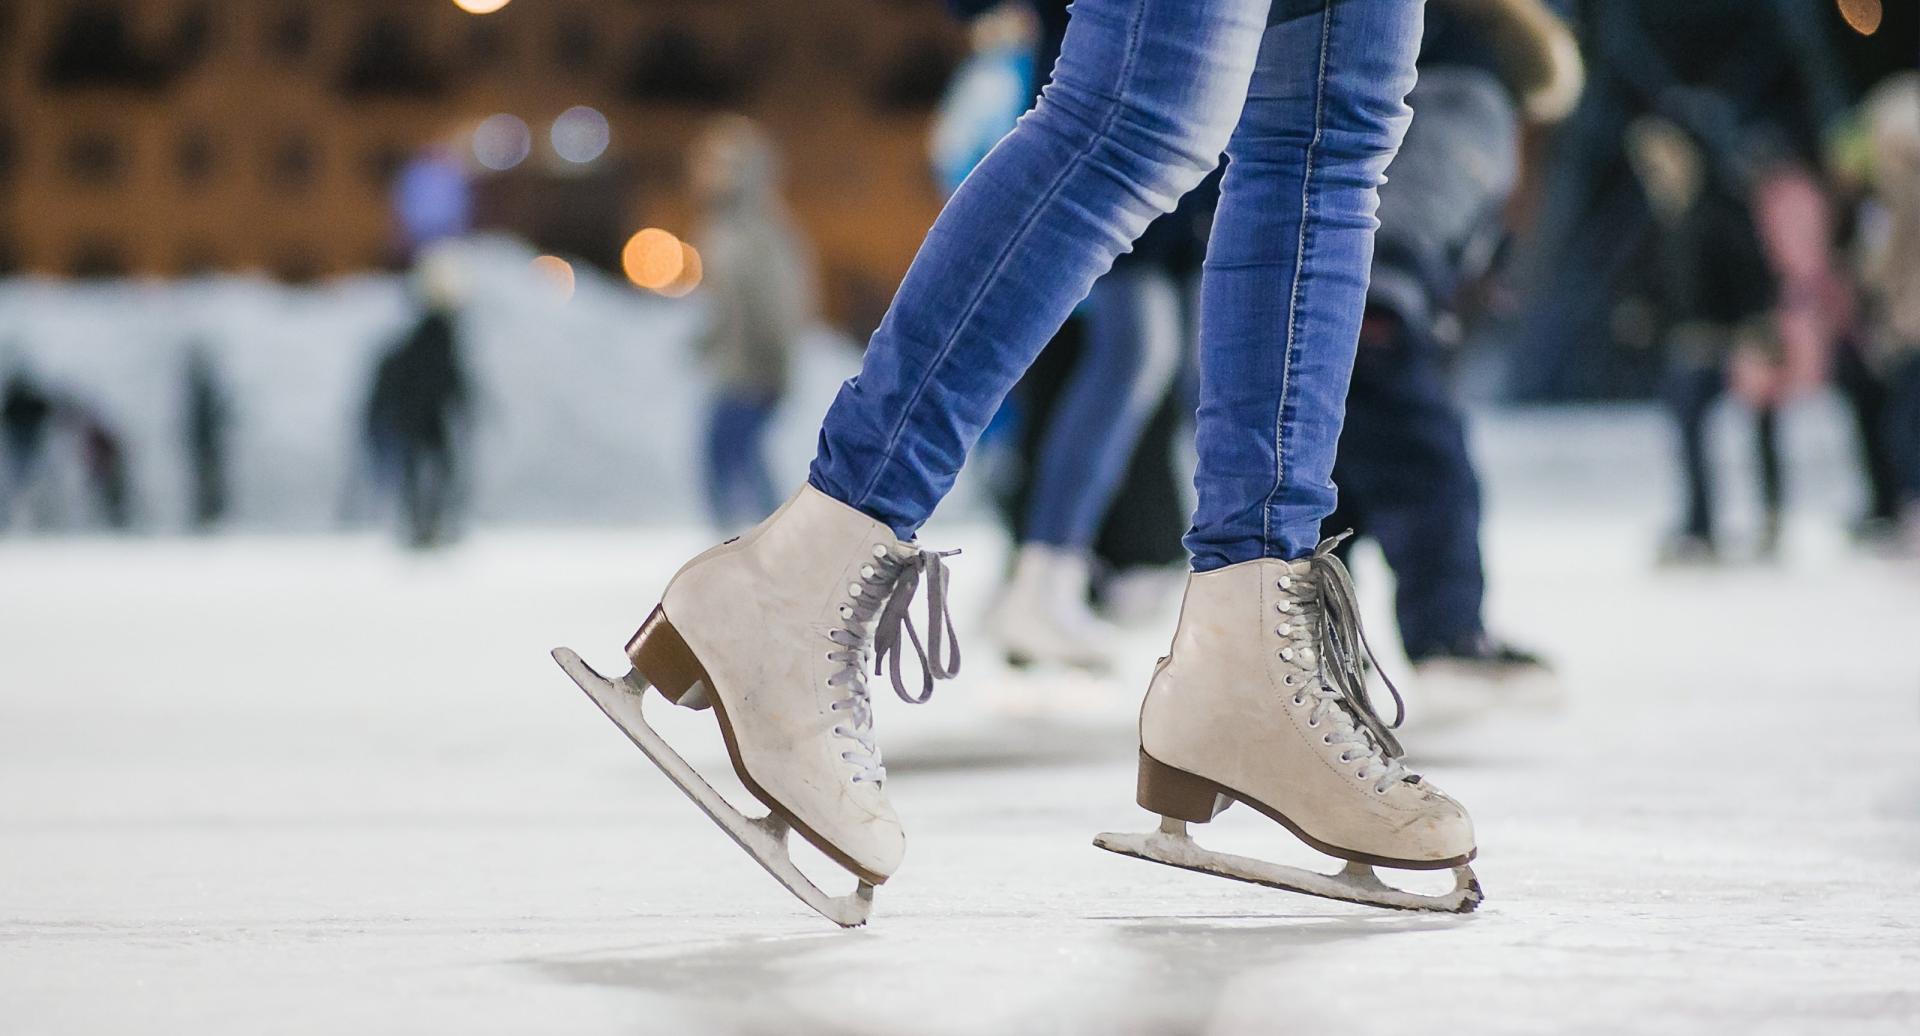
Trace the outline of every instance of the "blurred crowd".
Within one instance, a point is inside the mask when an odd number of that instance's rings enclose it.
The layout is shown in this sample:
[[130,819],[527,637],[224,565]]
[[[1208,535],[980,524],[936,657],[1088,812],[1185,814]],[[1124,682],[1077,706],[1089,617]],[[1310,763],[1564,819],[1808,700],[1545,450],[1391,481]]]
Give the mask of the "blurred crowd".
[[[1395,574],[1401,639],[1416,667],[1501,675],[1543,673],[1545,661],[1485,625],[1480,484],[1457,385],[1462,359],[1477,350],[1506,365],[1511,395],[1535,400],[1610,393],[1568,390],[1586,312],[1603,311],[1609,339],[1647,345],[1661,371],[1639,388],[1671,413],[1682,496],[1656,550],[1665,563],[1710,563],[1737,552],[1776,555],[1793,482],[1781,441],[1781,413],[1828,384],[1854,414],[1864,507],[1851,532],[1874,550],[1920,552],[1920,79],[1913,47],[1857,47],[1871,33],[1914,33],[1910,12],[1803,0],[1430,0],[1413,126],[1383,190],[1373,274],[1336,473],[1342,503],[1326,528],[1375,542]],[[1098,285],[1006,403],[978,460],[1016,546],[995,621],[1009,662],[1102,669],[1124,627],[1152,615],[1178,586],[1188,496],[1186,443],[1195,400],[1196,298],[1217,196],[1217,174],[1156,224]],[[765,441],[791,382],[792,351],[821,311],[811,246],[785,204],[781,149],[772,133],[741,114],[711,118],[685,157],[703,283],[687,302],[704,314],[696,350],[709,382],[701,467],[711,522],[736,531],[771,511],[779,499]],[[474,389],[463,356],[458,278],[423,261],[413,276],[414,314],[368,371],[354,472],[341,513],[362,517],[388,498],[404,541],[422,548],[450,542],[462,524]],[[137,523],[122,437],[107,418],[18,358],[0,351],[0,529]],[[950,192],[1044,90],[1068,20],[1067,0],[955,1],[970,46],[930,123],[929,179]],[[207,351],[187,348],[178,381],[192,525],[211,529],[231,512],[232,395]],[[472,205],[457,165],[437,143],[394,174],[395,223],[411,250],[469,231]],[[1747,415],[1763,511],[1752,544],[1729,544],[1716,496],[1711,417],[1730,399]],[[87,502],[79,514],[57,490],[77,474]]]

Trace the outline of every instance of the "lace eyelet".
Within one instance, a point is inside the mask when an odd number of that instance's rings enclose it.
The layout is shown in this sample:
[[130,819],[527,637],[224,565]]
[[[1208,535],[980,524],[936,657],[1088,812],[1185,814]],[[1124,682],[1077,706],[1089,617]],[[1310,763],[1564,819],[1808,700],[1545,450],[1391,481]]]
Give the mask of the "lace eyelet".
[[839,608],[839,613],[843,619],[850,619],[853,614],[852,610],[844,605]]
[[1295,682],[1295,677],[1290,673],[1283,676],[1283,685],[1291,687]]
[[857,599],[862,596],[862,589],[858,583],[849,583],[848,590],[849,595]]
[[1364,779],[1365,773],[1364,769],[1361,771],[1356,771],[1356,779]]
[[883,544],[876,544],[872,550],[872,556],[878,560],[887,556],[887,550]]
[[[1323,735],[1323,744],[1330,746],[1332,743],[1330,734],[1328,735]],[[1350,760],[1342,758],[1341,762],[1346,762]]]
[[868,565],[863,565],[860,571],[862,578],[870,580],[875,577],[876,573],[872,566]]
[[1289,590],[1291,586],[1291,578],[1288,576],[1282,576],[1277,584],[1278,589]]
[[1296,706],[1303,706],[1305,703],[1305,698],[1296,694],[1292,699],[1292,703]]
[[1318,728],[1320,724],[1316,717],[1315,719],[1309,719],[1307,726],[1310,728]]

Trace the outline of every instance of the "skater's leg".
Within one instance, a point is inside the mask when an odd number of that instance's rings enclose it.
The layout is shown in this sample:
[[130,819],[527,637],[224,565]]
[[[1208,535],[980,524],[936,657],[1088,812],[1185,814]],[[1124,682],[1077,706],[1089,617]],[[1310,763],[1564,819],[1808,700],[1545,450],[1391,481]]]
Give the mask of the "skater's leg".
[[408,542],[413,547],[425,546],[427,540],[426,525],[424,515],[422,458],[417,444],[408,443],[401,450],[399,476],[400,504]]
[[825,419],[810,484],[911,537],[949,488],[969,450],[1012,384],[1118,253],[1214,168],[1240,111],[1268,14],[1268,0],[1078,0],[1053,77],[1036,106],[963,182],[930,232],[866,353],[861,373],[845,385]]
[[424,449],[422,460],[422,506],[428,542],[435,544],[446,542],[452,531],[457,486],[452,449],[447,443],[439,443]]
[[[718,396],[711,405],[708,417],[705,446],[706,486],[709,514],[716,528],[726,530],[738,529],[749,506],[744,498],[748,490],[746,468],[751,440],[747,433],[750,417],[739,399],[729,393]],[[764,513],[743,520],[757,521]]]
[[1920,345],[1907,347],[1901,360],[1894,365],[1889,377],[1889,399],[1885,414],[1886,428],[1885,436],[1894,456],[1900,496],[1905,507],[1911,509],[1920,508]]
[[1180,354],[1181,325],[1178,297],[1167,276],[1156,271],[1138,268],[1112,271],[1093,288],[1085,346],[1052,410],[1031,485],[1025,535],[1016,554],[1011,579],[995,615],[1001,645],[1015,664],[1056,663],[1100,671],[1110,665],[1118,648],[1116,631],[1090,608],[1091,545],[1124,474],[1143,425],[1164,395]]
[[1898,519],[1900,492],[1896,443],[1888,439],[1889,384],[1874,371],[1862,354],[1864,347],[1858,340],[1850,338],[1836,351],[1834,381],[1847,398],[1855,421],[1857,448],[1869,495],[1865,518],[1867,523],[1890,523]]
[[[1266,19],[1268,0],[1079,0],[1054,78],[1038,105],[960,187],[935,225],[868,349],[861,374],[844,386],[826,418],[809,484],[757,527],[692,559],[672,578],[652,616],[628,645],[636,686],[652,685],[678,704],[712,705],[739,777],[783,829],[788,826],[869,885],[891,876],[905,852],[904,831],[888,800],[866,680],[871,661],[909,702],[926,701],[934,681],[958,672],[942,557],[909,541],[953,481],[967,453],[1022,370],[1121,250],[1215,166],[1243,102]],[[679,767],[655,758],[665,772],[798,895],[809,896],[747,831],[757,824],[719,808]],[[919,693],[909,691],[900,667],[910,647],[923,664]],[[923,584],[928,612],[923,636],[908,618],[911,599]],[[605,689],[572,665],[568,668],[590,693]]]
[[[1418,909],[1471,911],[1481,897],[1467,865],[1477,850],[1465,809],[1403,766],[1401,747],[1365,694],[1361,671],[1367,655],[1350,577],[1316,536],[1335,502],[1330,480],[1366,287],[1377,185],[1404,129],[1422,18],[1415,0],[1282,1],[1275,9],[1242,122],[1236,133],[1208,263],[1203,315],[1199,511],[1188,539],[1196,555],[1172,648],[1156,669],[1142,710],[1139,803],[1164,818],[1157,835],[1098,837],[1096,845],[1166,863],[1341,899]],[[1234,801],[1279,820],[1311,846],[1354,862],[1342,875],[1328,877],[1208,852],[1186,838],[1185,823],[1207,820]],[[1371,866],[1456,870],[1455,890],[1434,898],[1394,892],[1365,872]]]
[[1263,557],[1298,558],[1310,554],[1335,499],[1331,475],[1362,312],[1376,220],[1377,189],[1411,116],[1404,99],[1412,86],[1423,11],[1417,0],[1277,0],[1241,124],[1235,130],[1202,289],[1200,402],[1196,437],[1198,509],[1186,541],[1200,572]]
[[704,487],[709,518],[716,528],[725,529],[729,526],[729,504],[731,473],[729,469],[728,433],[729,402],[724,396],[715,399],[711,404],[707,415],[704,440]]
[[1725,377],[1722,369],[1712,366],[1686,366],[1674,370],[1669,377],[1669,407],[1677,429],[1685,496],[1685,509],[1680,531],[1681,536],[1710,544],[1713,537],[1713,490],[1707,431],[1712,405],[1724,391]]
[[777,410],[777,399],[765,396],[757,396],[743,401],[742,447],[740,457],[740,476],[745,522],[759,522],[779,507],[780,497],[772,477],[766,453],[767,430]]
[[1159,270],[1116,270],[1096,284],[1090,297],[1088,336],[1081,355],[1055,407],[1041,452],[1026,527],[1026,541],[1084,553],[1091,545],[1129,462],[1143,426],[1164,397],[1179,362],[1182,335],[1179,299],[1173,283]]
[[1342,500],[1357,496],[1370,520],[1369,528],[1396,577],[1396,612],[1406,653],[1414,660],[1464,644],[1483,634],[1484,573],[1479,538],[1482,496],[1467,444],[1465,422],[1449,396],[1438,343],[1419,341],[1414,331],[1402,326],[1390,337],[1361,345],[1348,398],[1348,419],[1340,444],[1339,482]]
[[1142,430],[1125,473],[1097,537],[1095,552],[1104,564],[1120,572],[1137,568],[1158,569],[1178,563],[1183,567],[1188,557],[1180,541],[1188,521],[1184,473],[1176,466],[1176,441],[1182,454],[1188,448],[1186,434],[1193,408],[1190,396],[1179,390],[1177,377],[1175,386],[1158,404]]
[[1763,524],[1762,553],[1771,553],[1777,548],[1785,504],[1784,472],[1780,446],[1780,434],[1777,408],[1767,404],[1756,411],[1754,433],[1760,480]]

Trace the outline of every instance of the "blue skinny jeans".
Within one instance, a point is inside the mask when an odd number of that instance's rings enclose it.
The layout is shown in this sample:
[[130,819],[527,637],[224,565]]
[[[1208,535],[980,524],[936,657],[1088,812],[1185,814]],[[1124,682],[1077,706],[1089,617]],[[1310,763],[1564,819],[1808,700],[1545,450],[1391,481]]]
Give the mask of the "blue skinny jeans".
[[912,537],[950,487],[971,447],[1021,373],[1122,250],[1216,166],[1223,149],[1229,159],[1202,284],[1196,514],[1186,540],[1198,572],[1262,557],[1296,558],[1309,553],[1336,498],[1331,476],[1370,268],[1378,185],[1405,132],[1423,19],[1421,0],[1077,0],[1052,80],[1037,104],[961,184],[934,225],[869,346],[861,373],[843,386],[824,422],[810,480],[816,488]]

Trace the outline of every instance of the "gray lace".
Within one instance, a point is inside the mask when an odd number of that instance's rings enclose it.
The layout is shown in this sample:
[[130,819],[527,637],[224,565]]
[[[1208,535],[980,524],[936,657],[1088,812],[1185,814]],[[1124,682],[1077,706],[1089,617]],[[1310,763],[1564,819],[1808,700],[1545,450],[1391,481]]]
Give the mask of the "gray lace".
[[[1390,731],[1405,722],[1405,703],[1400,691],[1384,671],[1365,636],[1351,573],[1333,550],[1353,533],[1349,530],[1321,541],[1311,558],[1311,572],[1320,589],[1320,596],[1326,619],[1320,626],[1321,657],[1332,664],[1331,680],[1357,718],[1384,749],[1389,760],[1403,757],[1404,749]],[[1396,717],[1391,724],[1383,722],[1371,704],[1363,661],[1378,671],[1396,706]]]
[[[871,560],[861,566],[860,580],[847,586],[847,599],[838,609],[841,624],[826,633],[838,649],[827,654],[828,659],[842,664],[826,681],[829,688],[845,689],[847,696],[832,703],[833,711],[851,711],[851,723],[834,726],[833,734],[855,741],[860,750],[843,752],[841,758],[859,767],[853,781],[884,781],[886,773],[872,730],[872,709],[865,680],[868,646],[872,645],[876,674],[889,674],[898,698],[913,705],[930,700],[934,682],[958,675],[961,659],[947,598],[947,573],[943,558],[959,552],[915,550],[898,555],[881,545],[874,546]],[[910,642],[922,671],[923,685],[918,696],[909,694],[900,669],[905,647]],[[910,606],[924,578],[926,586],[927,635],[925,644],[910,617]]]
[[[1341,762],[1353,762],[1364,756],[1370,760],[1358,776],[1373,778],[1376,792],[1395,780],[1419,781],[1398,762],[1405,752],[1391,731],[1405,719],[1404,701],[1396,686],[1382,673],[1382,677],[1396,705],[1396,717],[1390,725],[1381,719],[1368,696],[1364,663],[1371,662],[1377,671],[1381,668],[1365,636],[1350,572],[1332,552],[1351,532],[1324,539],[1309,559],[1308,576],[1313,588],[1306,594],[1292,589],[1292,577],[1283,577],[1279,588],[1293,592],[1300,604],[1316,606],[1320,614],[1311,649],[1283,648],[1282,659],[1314,664],[1314,688],[1297,690],[1295,702],[1304,705],[1309,695],[1317,701],[1309,722],[1315,726],[1332,710],[1338,711],[1354,729],[1339,729],[1327,735],[1328,744],[1350,743],[1356,747],[1342,751]],[[1276,632],[1289,633],[1294,628],[1285,624]]]

